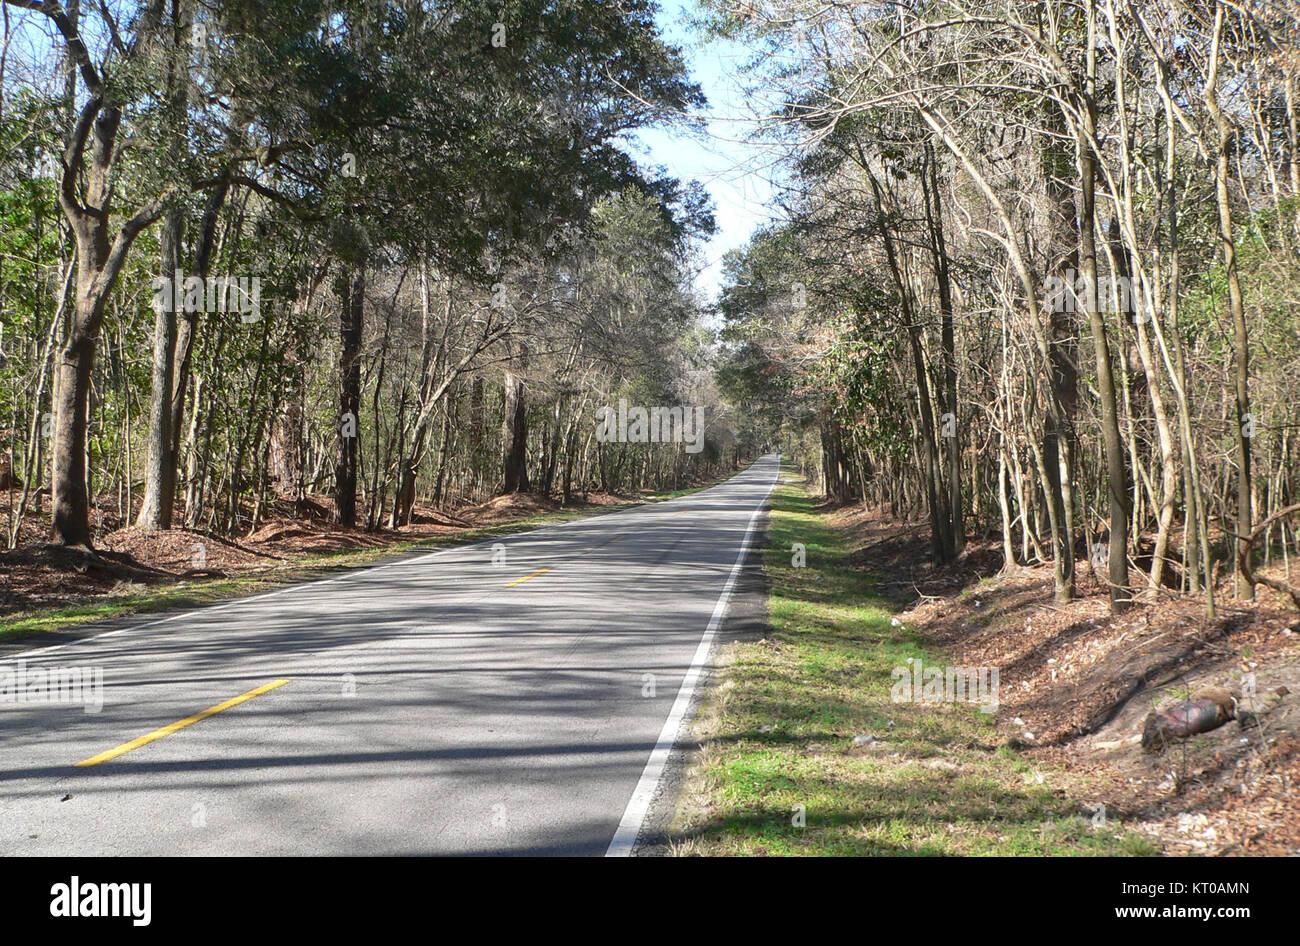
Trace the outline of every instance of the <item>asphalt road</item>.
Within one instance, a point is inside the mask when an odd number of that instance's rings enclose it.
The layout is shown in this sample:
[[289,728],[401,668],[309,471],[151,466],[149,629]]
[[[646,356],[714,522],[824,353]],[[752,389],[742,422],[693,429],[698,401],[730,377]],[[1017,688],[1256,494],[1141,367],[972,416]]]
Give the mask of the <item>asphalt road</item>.
[[[0,855],[276,855],[475,854],[592,855],[627,852],[690,693],[719,622],[744,544],[777,476],[778,458],[770,455],[723,484],[689,496],[391,563],[41,649],[0,656]],[[31,681],[52,669],[103,672],[102,710],[40,701]],[[6,697],[3,673],[27,674],[24,699]],[[255,695],[197,720],[193,717],[251,692]]]

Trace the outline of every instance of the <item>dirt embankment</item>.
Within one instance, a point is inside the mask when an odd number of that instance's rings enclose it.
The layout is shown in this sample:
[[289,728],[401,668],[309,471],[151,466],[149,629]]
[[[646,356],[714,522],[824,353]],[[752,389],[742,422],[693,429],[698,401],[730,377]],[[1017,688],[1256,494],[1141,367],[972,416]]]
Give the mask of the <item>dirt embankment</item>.
[[[1054,604],[1051,566],[1004,568],[999,542],[973,540],[956,563],[937,570],[929,564],[928,524],[899,524],[856,505],[835,512],[834,523],[856,535],[853,562],[868,574],[890,576],[875,589],[904,609],[899,616],[959,666],[998,668],[1000,677],[998,724],[1001,741],[1031,756],[1057,762],[1088,781],[1092,803],[1104,804],[1107,815],[1151,836],[1170,854],[1300,854],[1300,616],[1287,597],[1259,585],[1255,602],[1236,601],[1221,581],[1216,619],[1207,619],[1204,597],[1163,594],[1112,616],[1105,590],[1085,560],[1079,564],[1076,601]],[[1161,739],[1153,752],[1141,745],[1152,712],[1169,710],[1207,687],[1223,688],[1232,696],[1228,722],[1186,739]],[[1284,577],[1281,564],[1268,571]]]

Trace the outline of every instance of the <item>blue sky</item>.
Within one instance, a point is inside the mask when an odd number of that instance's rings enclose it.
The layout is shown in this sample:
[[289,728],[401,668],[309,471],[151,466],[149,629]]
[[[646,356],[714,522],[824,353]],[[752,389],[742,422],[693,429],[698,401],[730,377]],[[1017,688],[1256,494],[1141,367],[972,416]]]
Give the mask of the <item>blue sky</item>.
[[752,129],[753,112],[735,74],[750,53],[732,43],[717,41],[703,43],[687,21],[696,14],[696,0],[661,0],[660,24],[667,41],[682,48],[694,80],[700,84],[708,99],[709,136],[703,137],[657,129],[642,131],[636,137],[643,148],[633,147],[644,164],[664,166],[671,175],[683,180],[697,180],[707,188],[714,201],[718,232],[704,250],[703,269],[696,281],[696,288],[712,302],[720,285],[720,259],[727,250],[744,245],[755,228],[769,219],[768,201],[774,191],[761,168],[771,159],[761,148],[742,141]]

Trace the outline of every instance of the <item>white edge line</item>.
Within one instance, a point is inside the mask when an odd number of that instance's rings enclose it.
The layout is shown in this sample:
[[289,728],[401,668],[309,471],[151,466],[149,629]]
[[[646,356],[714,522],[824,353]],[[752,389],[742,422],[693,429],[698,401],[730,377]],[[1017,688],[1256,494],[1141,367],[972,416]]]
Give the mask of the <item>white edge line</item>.
[[606,857],[629,857],[640,833],[676,742],[684,716],[691,703],[704,665],[708,660],[714,638],[727,609],[740,568],[747,554],[755,523],[780,475],[780,464],[778,460],[775,475],[751,516],[737,556],[690,666],[683,679],[672,707],[606,853]]
[[65,648],[131,631],[140,631],[178,619],[199,614],[206,615],[288,593],[358,577],[373,572],[398,566],[413,566],[449,553],[461,552],[500,541],[519,539],[542,532],[590,523],[598,519],[607,519],[632,513],[642,509],[692,499],[719,486],[725,485],[725,481],[694,493],[664,501],[638,503],[627,508],[604,514],[595,514],[519,532],[490,537],[470,543],[454,545],[422,555],[383,564],[353,568],[338,576],[305,582],[292,582],[284,587],[267,592],[246,597],[238,597],[220,603],[181,610],[162,618],[138,624],[132,622],[126,626],[77,638],[57,644],[0,655],[0,660],[12,660],[51,653]]

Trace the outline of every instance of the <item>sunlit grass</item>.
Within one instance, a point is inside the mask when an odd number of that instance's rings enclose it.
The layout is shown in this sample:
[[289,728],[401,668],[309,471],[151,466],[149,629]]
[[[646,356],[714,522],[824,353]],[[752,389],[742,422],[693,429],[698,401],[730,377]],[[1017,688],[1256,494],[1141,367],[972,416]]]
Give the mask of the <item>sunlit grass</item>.
[[[889,605],[868,591],[870,577],[849,567],[847,538],[830,529],[809,494],[788,484],[775,491],[764,564],[770,585],[770,640],[730,644],[721,657],[724,665],[696,723],[703,747],[688,779],[670,848],[675,854],[866,855],[1067,855],[1153,853],[1144,842],[1110,824],[1094,825],[1081,799],[1071,798],[1065,774],[1026,762],[1012,749],[998,748],[993,720],[971,705],[892,703],[890,671],[912,657],[938,661],[906,626],[893,626]],[[793,566],[791,546],[797,542],[806,546],[806,567]]]

